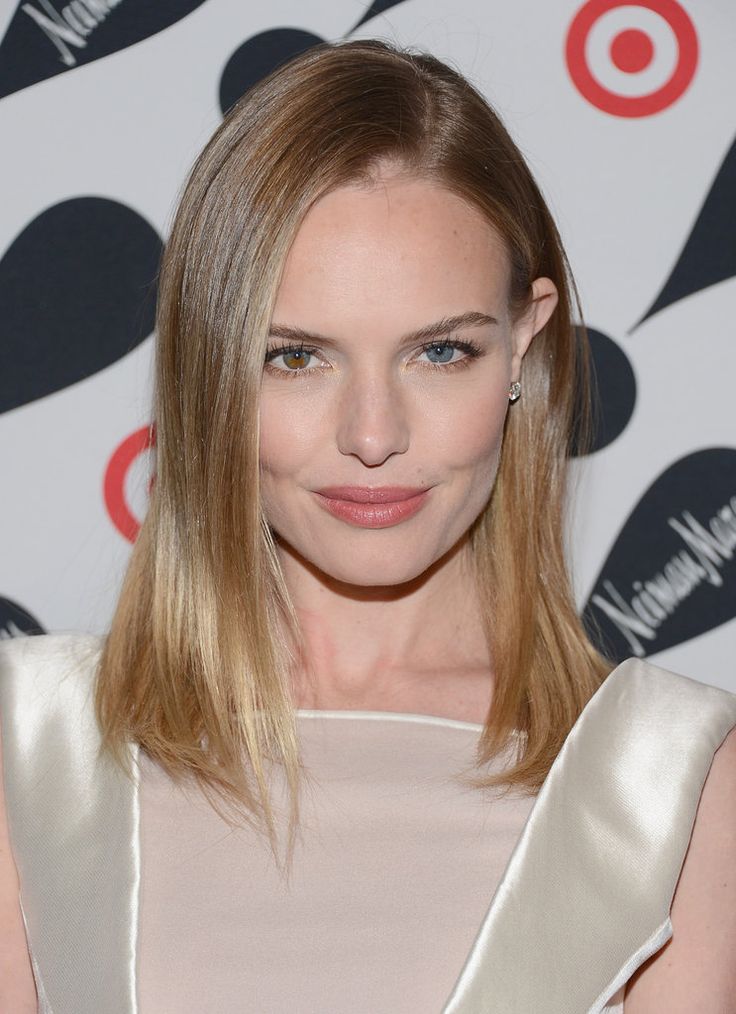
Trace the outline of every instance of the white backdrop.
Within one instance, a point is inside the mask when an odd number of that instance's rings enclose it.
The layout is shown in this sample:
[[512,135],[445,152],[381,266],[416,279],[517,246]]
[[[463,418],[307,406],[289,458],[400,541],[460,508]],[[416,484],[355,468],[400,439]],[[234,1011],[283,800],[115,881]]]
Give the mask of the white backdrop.
[[732,308],[736,303],[736,157],[730,151],[736,127],[731,97],[736,93],[736,15],[728,0],[702,4],[657,0],[644,3],[471,0],[374,3],[281,0],[258,6],[230,0],[161,0],[153,13],[136,0],[90,5],[34,0],[0,5],[0,125],[5,199],[0,206],[0,442],[3,457],[0,538],[0,628],[6,637],[30,629],[105,631],[136,529],[146,507],[153,333],[141,301],[168,230],[176,194],[193,160],[260,63],[305,38],[382,37],[430,51],[464,72],[496,106],[532,166],[562,231],[594,340],[606,445],[573,465],[579,491],[570,547],[579,602],[611,637],[617,654],[647,654],[660,665],[736,691],[736,429],[732,395],[736,366]]

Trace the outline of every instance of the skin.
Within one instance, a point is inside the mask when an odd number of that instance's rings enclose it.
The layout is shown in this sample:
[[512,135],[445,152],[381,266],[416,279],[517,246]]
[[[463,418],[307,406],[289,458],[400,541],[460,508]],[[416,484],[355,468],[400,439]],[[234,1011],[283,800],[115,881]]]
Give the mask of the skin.
[[[551,279],[536,279],[529,313],[512,323],[507,306],[510,263],[499,235],[478,211],[438,184],[394,174],[384,176],[374,188],[345,187],[327,194],[311,208],[292,243],[271,321],[334,339],[335,347],[320,347],[314,356],[279,355],[264,371],[261,398],[261,470],[264,511],[274,531],[287,583],[304,630],[306,650],[294,681],[297,706],[412,711],[483,722],[492,696],[491,660],[481,631],[479,607],[469,574],[467,531],[487,502],[496,475],[510,381],[520,378],[523,355],[556,306],[557,292]],[[388,529],[363,529],[335,518],[320,507],[312,491],[328,485],[433,487],[421,512]],[[493,316],[499,323],[465,327],[432,341],[466,340],[477,344],[482,354],[458,367],[441,364],[466,358],[464,352],[443,347],[439,354],[423,352],[419,341],[402,347],[401,337],[423,326],[471,310]],[[270,349],[284,345],[283,339],[272,339]]]
[[624,1003],[625,1014],[736,1014],[736,818],[736,731],[734,727],[716,752],[701,794],[692,834],[670,910],[673,937],[636,971],[627,984]]
[[[467,573],[467,531],[492,489],[510,381],[520,376],[523,354],[554,308],[556,293],[549,279],[535,280],[530,314],[512,327],[506,308],[508,266],[502,246],[488,225],[453,195],[425,183],[387,179],[375,191],[340,190],[313,207],[294,243],[279,292],[274,321],[334,336],[339,348],[325,353],[323,372],[291,379],[264,373],[261,414],[264,505],[277,534],[281,562],[304,627],[307,649],[317,677],[309,682],[298,672],[294,687],[297,706],[413,711],[483,722],[492,698],[492,664],[479,635],[479,611]],[[671,907],[673,939],[636,971],[627,985],[624,1014],[736,1014],[736,728],[717,750],[702,793],[689,848]],[[37,1002],[18,897],[19,878],[11,850],[3,795],[2,752],[0,743],[0,1011],[36,1012]],[[362,530],[336,520],[314,504],[310,489],[340,484],[434,486],[426,507],[408,521],[384,530]],[[398,336],[421,325],[473,308],[498,317],[499,326],[474,328],[452,337],[473,338],[486,352],[464,369],[431,372],[415,349],[399,350]]]

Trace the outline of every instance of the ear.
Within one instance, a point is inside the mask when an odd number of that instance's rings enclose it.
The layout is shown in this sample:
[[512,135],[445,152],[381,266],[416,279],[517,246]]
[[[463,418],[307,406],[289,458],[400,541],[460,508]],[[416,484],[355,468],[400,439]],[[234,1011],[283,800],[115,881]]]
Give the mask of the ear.
[[518,380],[523,357],[527,350],[533,338],[544,326],[551,316],[558,302],[558,291],[553,281],[545,276],[532,281],[532,298],[531,303],[527,311],[512,328],[512,368],[511,381]]

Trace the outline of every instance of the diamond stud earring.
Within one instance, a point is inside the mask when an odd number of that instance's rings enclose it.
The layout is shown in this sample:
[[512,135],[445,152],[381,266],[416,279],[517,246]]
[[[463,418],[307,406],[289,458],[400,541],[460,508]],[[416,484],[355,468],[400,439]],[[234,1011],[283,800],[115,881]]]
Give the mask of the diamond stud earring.
[[515,381],[510,384],[508,394],[509,400],[512,402],[516,401],[519,397],[521,392],[521,385],[519,381]]

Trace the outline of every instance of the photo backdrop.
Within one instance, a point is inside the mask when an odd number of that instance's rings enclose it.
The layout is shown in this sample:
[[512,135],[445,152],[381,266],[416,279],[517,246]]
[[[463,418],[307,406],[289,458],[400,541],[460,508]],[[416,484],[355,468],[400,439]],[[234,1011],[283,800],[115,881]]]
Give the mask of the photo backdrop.
[[0,522],[0,637],[80,629],[102,634],[109,622],[130,549],[146,509],[151,463],[150,402],[156,271],[180,186],[198,152],[242,92],[281,61],[325,39],[380,37],[433,52],[462,71],[494,104],[523,150],[557,219],[579,287],[594,356],[600,408],[595,450],[573,461],[577,503],[568,538],[578,601],[589,627],[615,657],[637,656],[736,692],[736,456],[734,307],[736,303],[736,125],[732,97],[736,92],[736,14],[730,0],[615,2],[611,0],[377,0],[373,3],[281,0],[258,6],[230,0],[30,0],[0,4],[0,126],[4,199],[0,207],[0,443],[3,458]]

